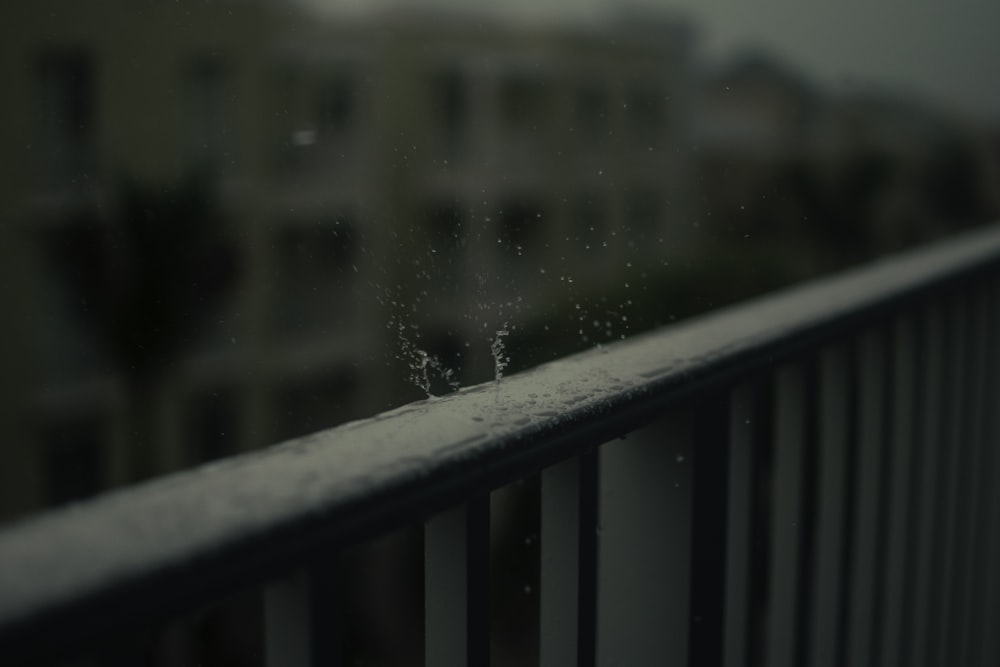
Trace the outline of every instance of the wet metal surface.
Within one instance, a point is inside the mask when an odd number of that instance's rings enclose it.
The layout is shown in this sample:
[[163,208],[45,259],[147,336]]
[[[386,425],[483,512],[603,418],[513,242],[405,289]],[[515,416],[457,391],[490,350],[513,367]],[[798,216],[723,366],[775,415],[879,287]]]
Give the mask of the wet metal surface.
[[13,525],[0,534],[0,655],[29,651],[55,637],[80,635],[185,608],[302,566],[317,545],[344,542],[425,517],[480,490],[517,478],[641,425],[677,397],[773,362],[950,280],[999,263],[1000,228],[993,227],[951,241],[707,315],[678,325],[554,362],[527,372],[413,404],[377,416],[118,492]]

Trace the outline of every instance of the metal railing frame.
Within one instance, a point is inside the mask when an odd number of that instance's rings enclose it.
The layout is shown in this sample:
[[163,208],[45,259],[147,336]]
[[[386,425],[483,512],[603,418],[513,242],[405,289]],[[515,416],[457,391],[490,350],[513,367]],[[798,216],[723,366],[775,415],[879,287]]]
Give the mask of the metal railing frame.
[[[998,618],[1000,499],[997,488],[1000,430],[1000,227],[993,226],[518,374],[282,444],[112,493],[12,525],[0,532],[0,661],[31,658],[156,621],[251,587],[265,586],[268,660],[281,665],[329,664],[337,634],[312,630],[338,616],[335,587],[322,583],[336,550],[399,527],[426,521],[427,664],[488,664],[489,489],[538,473],[542,484],[541,664],[663,664],[660,658],[701,665],[900,664],[997,664],[999,647],[990,627]],[[675,510],[664,477],[666,453],[695,460],[683,479],[690,490]],[[653,441],[612,442],[669,413],[676,447]],[[639,547],[641,581],[622,564]]]

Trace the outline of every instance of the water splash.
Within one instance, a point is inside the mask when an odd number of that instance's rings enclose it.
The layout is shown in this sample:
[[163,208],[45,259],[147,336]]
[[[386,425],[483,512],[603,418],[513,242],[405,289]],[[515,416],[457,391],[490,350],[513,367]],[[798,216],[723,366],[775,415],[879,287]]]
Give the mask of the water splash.
[[426,393],[429,398],[435,396],[431,390],[431,374],[433,370],[453,391],[457,391],[461,385],[455,377],[453,369],[447,367],[436,357],[419,348],[414,347],[413,350],[416,360],[411,362],[410,366],[411,372],[411,381]]
[[505,322],[503,326],[496,332],[490,347],[494,362],[494,378],[497,385],[501,382],[504,369],[509,365],[510,357],[506,351],[504,339],[509,335],[510,331],[509,325]]
[[431,389],[432,379],[436,376],[445,382],[452,391],[456,391],[461,387],[454,370],[446,366],[438,357],[427,352],[412,342],[405,334],[405,328],[400,322],[398,329],[402,358],[407,364],[410,370],[409,381],[423,391],[430,398],[435,396]]

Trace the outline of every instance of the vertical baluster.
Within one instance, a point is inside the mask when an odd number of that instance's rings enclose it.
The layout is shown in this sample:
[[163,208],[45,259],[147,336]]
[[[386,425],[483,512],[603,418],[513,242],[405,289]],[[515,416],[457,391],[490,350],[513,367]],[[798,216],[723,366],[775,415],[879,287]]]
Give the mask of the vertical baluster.
[[298,573],[292,577],[267,587],[265,591],[265,629],[266,663],[269,667],[312,667],[310,598],[308,576],[304,573]]
[[895,322],[892,332],[893,375],[887,381],[891,394],[891,415],[889,471],[889,510],[887,530],[887,549],[883,582],[884,618],[882,635],[880,639],[880,653],[873,662],[888,666],[899,665],[899,647],[901,633],[907,553],[908,532],[911,525],[910,506],[914,443],[915,377],[915,337],[912,322],[903,317]]
[[[498,488],[490,495],[492,560],[489,574],[490,588],[490,629],[492,661],[498,664],[538,665],[540,660],[542,619],[541,578],[542,557],[540,536],[543,531],[542,473],[538,473]],[[578,498],[571,513],[579,520]],[[572,624],[575,613],[560,620]],[[578,549],[574,548],[572,557],[578,557]],[[567,567],[579,568],[573,563],[565,563]],[[564,564],[557,561],[556,568]]]
[[939,504],[935,550],[935,577],[932,600],[934,615],[927,642],[928,657],[936,664],[953,664],[954,658],[951,654],[950,629],[951,617],[954,612],[953,596],[956,578],[954,570],[961,490],[961,469],[964,446],[963,406],[966,396],[963,378],[965,371],[965,296],[960,294],[954,294],[947,311],[946,362],[946,393],[943,403],[945,414],[943,436],[939,442],[941,469],[943,484]]
[[[906,315],[904,320],[910,323],[912,335],[912,411],[905,425],[897,425],[897,432],[908,431],[911,435],[909,439],[909,472],[908,491],[905,503],[907,508],[907,521],[902,574],[902,594],[899,604],[899,627],[894,647],[886,647],[884,654],[897,656],[892,664],[910,664],[916,616],[915,612],[919,589],[917,575],[920,556],[921,526],[925,513],[924,467],[926,436],[922,428],[924,421],[924,388],[927,378],[927,366],[925,358],[928,349],[926,331],[922,326],[919,313],[914,312]],[[904,358],[900,362],[905,370],[907,363]]]
[[953,495],[950,518],[949,559],[946,566],[950,575],[943,638],[940,654],[948,662],[961,664],[963,627],[967,622],[965,615],[967,592],[965,577],[970,553],[968,546],[973,515],[977,509],[973,506],[975,486],[972,466],[975,459],[976,421],[976,386],[978,374],[975,337],[976,327],[975,299],[971,290],[966,292],[957,300],[955,354],[955,404],[951,412],[955,423],[952,429],[953,483]]
[[984,477],[989,480],[984,506],[984,517],[980,525],[984,539],[982,569],[977,574],[977,613],[971,618],[975,624],[973,640],[974,655],[970,664],[992,667],[1000,663],[1000,634],[996,630],[1000,625],[1000,572],[997,565],[1000,561],[1000,482],[1000,421],[1000,351],[997,347],[997,342],[1000,338],[1000,279],[995,274],[991,279],[992,287],[990,298],[989,358],[986,421],[987,460],[984,464]]
[[985,318],[982,290],[974,289],[968,293],[965,311],[965,358],[963,383],[964,395],[962,416],[961,461],[958,485],[960,502],[956,539],[953,587],[954,591],[949,631],[949,649],[946,655],[956,664],[969,664],[969,634],[971,601],[976,584],[974,578],[978,538],[976,534],[977,520],[982,511],[979,470],[982,464],[982,443],[983,437],[982,420],[986,357],[985,342]]
[[841,589],[841,599],[837,610],[835,664],[842,665],[848,660],[849,636],[853,603],[854,555],[856,538],[856,509],[858,502],[858,483],[856,471],[860,454],[859,437],[860,426],[859,367],[858,359],[859,347],[857,340],[851,340],[845,346],[847,357],[846,373],[847,411],[845,428],[846,436],[845,450],[843,504],[841,515],[842,521],[840,529],[841,549],[837,556],[840,560],[839,577]]
[[488,667],[490,663],[491,646],[490,627],[490,581],[491,527],[490,494],[487,492],[469,500],[467,504],[467,566],[467,651],[469,667]]
[[819,496],[818,488],[820,455],[818,442],[819,420],[819,354],[812,355],[804,367],[803,418],[800,492],[798,572],[797,577],[796,625],[794,665],[804,665],[808,662],[811,640],[814,587],[814,575],[817,565],[816,540]]
[[765,665],[777,667],[790,667],[794,664],[797,627],[800,531],[801,531],[802,467],[805,421],[804,383],[802,369],[795,367],[784,367],[777,374],[773,487],[769,606]]
[[751,539],[749,569],[747,635],[746,658],[749,667],[763,666],[767,645],[768,617],[771,564],[772,503],[774,494],[773,482],[775,406],[776,402],[775,391],[776,378],[773,373],[759,379],[753,384],[751,477],[750,535]]
[[432,517],[427,523],[425,533],[425,651],[427,664],[437,667],[484,666],[489,664],[489,496],[485,494],[471,500],[467,504]]
[[990,409],[988,405],[991,380],[990,376],[993,342],[991,335],[991,290],[988,283],[979,286],[970,306],[972,323],[972,371],[974,375],[970,400],[974,402],[971,428],[972,436],[972,459],[970,463],[970,483],[975,487],[970,492],[970,517],[968,537],[967,558],[964,568],[965,606],[962,613],[965,620],[961,627],[959,658],[962,664],[978,665],[979,653],[977,643],[977,635],[981,613],[982,583],[986,578],[988,565],[983,561],[989,538],[987,531],[990,495],[989,490],[993,483],[989,471],[991,456],[988,425]]
[[597,664],[602,665],[680,665],[685,663],[687,654],[691,510],[691,422],[672,415],[666,424],[659,424],[633,433],[624,441],[611,442],[600,449],[600,477],[597,594]]
[[922,314],[921,334],[923,354],[922,375],[919,396],[920,414],[918,437],[920,474],[919,485],[921,492],[916,499],[918,516],[916,549],[915,578],[910,583],[915,589],[908,641],[903,648],[901,664],[910,664],[919,667],[927,664],[926,641],[933,612],[931,594],[932,581],[937,576],[933,569],[933,549],[937,539],[936,513],[940,497],[939,484],[940,480],[938,456],[940,452],[942,411],[941,404],[945,395],[942,390],[943,360],[942,314],[940,304],[932,302]]
[[425,644],[426,664],[438,667],[465,667],[467,657],[467,562],[467,507],[460,506],[433,517],[427,522],[425,530]]
[[727,667],[742,667],[746,666],[749,589],[752,490],[753,402],[752,387],[743,386],[733,391],[730,422],[730,453],[725,576],[726,588],[723,655],[723,664]]
[[856,498],[853,521],[855,531],[853,540],[851,593],[847,654],[847,664],[861,666],[869,663],[873,633],[875,602],[873,593],[878,582],[877,561],[879,542],[879,515],[880,485],[883,446],[884,370],[884,346],[878,333],[871,332],[862,336],[858,358],[859,402],[857,439],[858,444],[857,467],[848,473],[856,476]]
[[819,497],[815,538],[816,566],[814,570],[810,663],[815,667],[835,667],[839,639],[837,629],[843,602],[841,576],[842,572],[843,536],[849,412],[847,391],[848,379],[848,356],[842,347],[833,347],[823,351],[820,358],[819,425]]
[[975,308],[978,316],[976,331],[976,363],[978,378],[976,389],[977,412],[975,418],[977,459],[973,467],[976,482],[976,493],[973,501],[976,507],[976,516],[971,528],[972,540],[970,545],[971,555],[968,576],[969,595],[965,629],[966,659],[968,664],[979,664],[981,657],[980,633],[983,628],[983,618],[987,613],[983,603],[986,599],[987,582],[996,562],[989,559],[990,540],[1000,527],[997,523],[991,523],[992,500],[997,478],[993,465],[1000,462],[1000,419],[996,416],[1000,409],[1000,348],[996,345],[1000,337],[1000,284],[987,277],[983,281]]
[[337,558],[331,555],[325,561],[320,559],[313,567],[267,586],[264,596],[265,655],[267,667],[312,667],[316,665],[339,665],[342,661],[342,623],[337,582]]
[[730,445],[732,415],[728,393],[706,395],[701,399],[695,409],[692,494],[692,543],[690,597],[688,664],[707,667],[721,667],[723,655],[724,617],[726,582],[726,551]]
[[889,543],[889,529],[893,467],[895,461],[893,445],[895,434],[894,412],[895,398],[893,383],[896,356],[892,353],[892,328],[888,327],[878,335],[881,379],[879,391],[881,400],[879,433],[877,438],[878,452],[878,464],[876,506],[877,512],[875,537],[874,582],[871,594],[873,620],[869,645],[868,663],[874,666],[879,664],[884,636],[885,611],[887,604],[884,582],[887,578]]
[[578,620],[580,577],[580,459],[575,457],[545,470],[542,474],[541,505],[541,567],[540,588],[541,602],[540,667],[559,667],[578,664]]
[[599,450],[593,449],[580,456],[580,466],[579,579],[578,641],[577,643],[578,667],[595,667],[597,663],[597,611],[598,579],[600,487]]

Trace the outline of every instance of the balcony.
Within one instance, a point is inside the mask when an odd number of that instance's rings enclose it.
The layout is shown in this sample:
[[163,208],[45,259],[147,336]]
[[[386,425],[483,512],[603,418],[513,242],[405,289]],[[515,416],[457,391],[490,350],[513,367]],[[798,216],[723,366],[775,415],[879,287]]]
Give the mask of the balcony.
[[1000,562],[1000,410],[1000,227],[994,226],[492,382],[83,502],[15,524],[0,532],[0,660],[15,665],[109,655],[133,665],[135,636],[242,591],[262,591],[259,621],[248,625],[246,641],[261,646],[261,663],[285,667],[345,664],[346,623],[354,612],[337,581],[343,553],[356,545],[407,526],[421,535],[423,614],[408,620],[422,631],[422,661],[429,666],[511,663],[491,619],[491,571],[499,566],[490,524],[497,521],[501,489],[520,480],[539,491],[528,520],[538,526],[537,590],[524,586],[532,610],[526,662],[541,665],[994,665],[1000,663],[1000,577],[992,564]]

